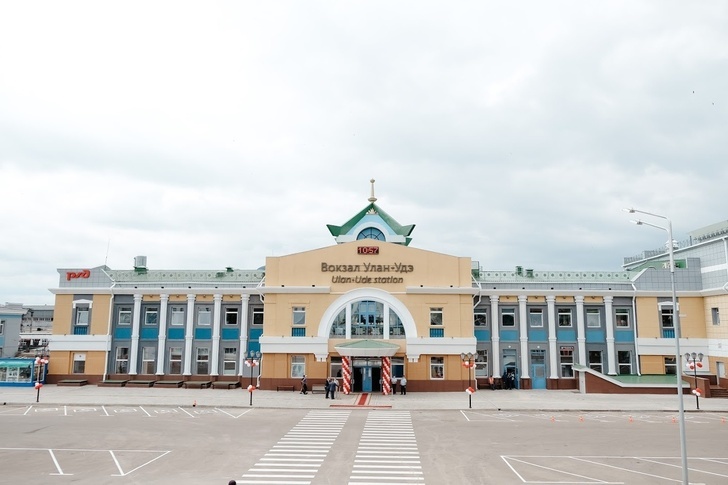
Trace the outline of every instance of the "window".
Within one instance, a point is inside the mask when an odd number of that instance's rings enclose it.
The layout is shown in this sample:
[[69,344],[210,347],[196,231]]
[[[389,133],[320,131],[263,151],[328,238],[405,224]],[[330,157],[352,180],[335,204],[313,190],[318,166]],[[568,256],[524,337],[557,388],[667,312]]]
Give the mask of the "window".
[[76,326],[88,326],[89,322],[89,315],[90,311],[88,307],[77,307],[76,314]]
[[628,375],[632,374],[631,355],[631,351],[617,351],[618,361],[618,371],[619,375]]
[[158,325],[158,307],[150,307],[145,310],[144,323],[146,325]]
[[589,366],[591,369],[601,373],[603,372],[602,351],[588,351]]
[[200,375],[209,374],[209,348],[205,347],[198,347],[196,351],[196,374]]
[[586,324],[588,328],[599,328],[601,325],[601,321],[600,312],[599,308],[586,308]]
[[430,326],[443,326],[443,307],[430,307]]
[[530,308],[529,311],[529,325],[532,327],[543,327],[543,309],[539,308]]
[[225,325],[229,325],[233,326],[238,324],[238,309],[236,308],[226,308],[225,311]]
[[405,375],[404,372],[405,366],[404,362],[404,358],[398,357],[393,357],[391,361],[391,368],[392,376],[397,377],[402,377]]
[[675,375],[677,374],[677,370],[676,359],[675,357],[664,357],[664,364],[665,374],[668,375]]
[[5,320],[0,320],[0,334],[1,336],[4,332]]
[[118,312],[118,325],[131,325],[132,321],[132,307],[119,307]]
[[177,375],[182,374],[182,347],[170,347],[169,352],[169,374],[173,375]]
[[487,327],[487,313],[485,312],[475,312],[474,315],[474,326],[477,327]]
[[720,325],[720,322],[719,309],[716,307],[712,308],[711,309],[712,323],[715,327],[716,326]]
[[150,375],[155,374],[155,370],[156,348],[152,346],[146,346],[142,348],[142,374]]
[[403,324],[401,320],[394,310],[390,309],[389,313],[390,333],[390,339],[402,339],[406,337],[406,335]]
[[346,309],[340,311],[334,320],[331,327],[330,337],[335,338],[344,338],[346,334]]
[[557,313],[558,327],[572,327],[572,318],[571,309],[565,308],[558,308]]
[[223,353],[223,375],[235,375],[236,371],[237,353],[237,349],[233,347],[229,348],[224,348]]
[[302,378],[305,374],[305,356],[299,355],[295,355],[291,357],[291,378]]
[[171,312],[170,325],[175,326],[181,326],[185,324],[185,306],[171,306]]
[[444,357],[430,357],[430,379],[444,379]]
[[573,377],[573,368],[572,368],[574,361],[574,346],[560,346],[560,368],[561,372],[560,377]]
[[211,325],[212,321],[212,314],[211,307],[207,306],[200,306],[197,310],[198,314],[197,315],[197,324],[200,326],[207,326]]
[[503,308],[501,311],[501,325],[504,327],[515,327],[515,308]]
[[129,347],[117,347],[115,357],[115,372],[118,374],[128,374],[129,370]]
[[304,327],[293,327],[291,330],[291,336],[294,337],[305,337],[306,335],[306,328]]
[[361,231],[357,236],[357,240],[370,239],[383,241],[386,239],[383,233],[379,230],[373,227],[369,227]]
[[293,325],[305,325],[306,321],[306,311],[305,307],[293,307]]
[[662,331],[662,338],[675,338],[675,333],[673,317],[673,310],[671,306],[661,306],[660,311]]
[[341,357],[332,357],[330,365],[329,376],[334,377],[342,377],[342,362]]
[[72,373],[77,374],[85,374],[85,369],[86,353],[73,353],[73,366]]
[[253,311],[253,315],[252,324],[255,325],[263,325],[264,321],[264,312],[263,308],[254,308]]
[[629,328],[631,319],[631,313],[630,309],[626,308],[616,308],[615,311],[615,320],[617,328]]
[[487,350],[482,349],[476,351],[475,362],[475,377],[488,377],[488,357]]

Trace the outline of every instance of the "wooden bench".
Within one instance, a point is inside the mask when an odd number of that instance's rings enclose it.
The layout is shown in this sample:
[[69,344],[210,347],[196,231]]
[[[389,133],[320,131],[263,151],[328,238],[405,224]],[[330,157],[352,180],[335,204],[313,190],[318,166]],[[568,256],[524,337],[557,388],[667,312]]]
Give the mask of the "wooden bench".
[[59,386],[84,386],[88,384],[88,380],[84,379],[65,379],[60,381],[56,384]]
[[316,385],[312,385],[310,391],[313,394],[320,393],[324,393],[326,392],[325,385],[321,384],[322,385],[317,384]]
[[170,380],[159,380],[161,381],[156,381],[154,385],[157,387],[174,387],[178,388],[183,386],[184,381]]
[[198,388],[202,389],[204,388],[208,388],[212,385],[212,381],[207,381],[192,380],[188,381],[184,381],[184,387],[187,388]]
[[215,389],[233,389],[239,387],[240,387],[240,382],[236,381],[214,381],[211,386]]
[[288,391],[294,391],[295,389],[296,388],[292,385],[278,385],[280,386],[276,386],[276,390],[279,391],[283,390]]
[[154,386],[157,381],[151,380],[129,380],[126,384],[127,387],[150,387]]
[[98,383],[97,386],[102,387],[123,387],[127,384],[128,380],[105,380]]

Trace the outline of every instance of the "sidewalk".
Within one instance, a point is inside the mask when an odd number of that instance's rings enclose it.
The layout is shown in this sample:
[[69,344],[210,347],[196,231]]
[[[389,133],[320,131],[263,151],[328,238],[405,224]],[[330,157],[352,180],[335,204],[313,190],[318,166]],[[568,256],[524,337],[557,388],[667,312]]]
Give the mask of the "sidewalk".
[[[194,405],[202,407],[250,407],[250,395],[246,388],[231,389],[135,388],[98,387],[92,384],[83,387],[47,385],[40,390],[40,405],[99,406],[176,406],[188,407]],[[678,412],[678,401],[676,395],[630,394],[582,394],[576,391],[491,390],[479,390],[472,397],[472,410],[491,411],[652,411]],[[379,408],[401,410],[469,410],[469,401],[467,392],[417,393],[411,392],[406,395],[382,395],[374,392],[364,400],[359,392],[348,396],[338,392],[335,400],[326,399],[323,394],[311,394],[303,395],[298,392],[257,390],[253,394],[253,407],[264,408],[300,408],[307,409],[337,407]],[[0,405],[36,405],[37,390],[30,387],[0,387]],[[700,398],[700,412],[715,412],[728,413],[728,399],[713,398],[706,399]],[[696,400],[694,395],[684,395],[683,399],[685,412],[696,412]]]

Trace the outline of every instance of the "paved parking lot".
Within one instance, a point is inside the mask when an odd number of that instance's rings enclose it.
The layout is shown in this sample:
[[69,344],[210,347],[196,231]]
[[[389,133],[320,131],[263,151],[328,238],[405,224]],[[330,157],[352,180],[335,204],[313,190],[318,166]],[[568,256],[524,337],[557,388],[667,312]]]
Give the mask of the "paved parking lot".
[[[475,410],[407,410],[338,408],[316,409],[269,409],[233,407],[90,405],[29,405],[1,406],[0,423],[4,438],[0,454],[0,465],[5,483],[44,484],[138,484],[161,483],[190,484],[225,484],[232,478],[247,484],[396,484],[585,483],[664,484],[680,482],[678,427],[672,412],[506,412]],[[728,426],[725,412],[686,415],[691,483],[720,484],[728,482]]]

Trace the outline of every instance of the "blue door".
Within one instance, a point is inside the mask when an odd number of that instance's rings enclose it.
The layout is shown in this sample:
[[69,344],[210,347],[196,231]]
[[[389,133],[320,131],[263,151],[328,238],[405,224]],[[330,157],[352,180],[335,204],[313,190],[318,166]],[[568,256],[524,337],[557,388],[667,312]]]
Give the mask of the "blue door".
[[371,366],[364,366],[360,368],[361,370],[362,388],[362,392],[372,392],[372,370]]
[[546,389],[546,377],[545,354],[545,350],[541,349],[531,349],[531,379],[532,389]]

